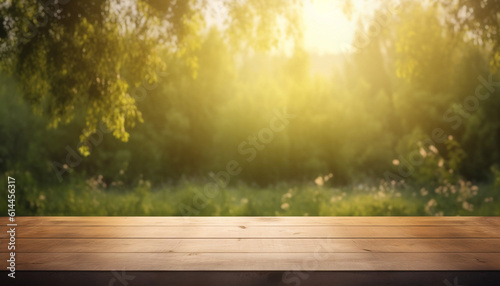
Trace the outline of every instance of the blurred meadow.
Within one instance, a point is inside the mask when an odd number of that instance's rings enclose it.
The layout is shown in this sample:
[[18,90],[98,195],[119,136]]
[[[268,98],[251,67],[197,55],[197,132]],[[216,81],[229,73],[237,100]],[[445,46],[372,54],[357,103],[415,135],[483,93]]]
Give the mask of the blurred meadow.
[[0,212],[7,213],[7,176],[16,178],[16,215],[92,215],[317,216],[466,215],[500,216],[500,0],[400,0],[294,0],[199,0],[173,1],[147,0],[35,1],[19,0],[0,3],[0,183],[5,204],[0,204]]

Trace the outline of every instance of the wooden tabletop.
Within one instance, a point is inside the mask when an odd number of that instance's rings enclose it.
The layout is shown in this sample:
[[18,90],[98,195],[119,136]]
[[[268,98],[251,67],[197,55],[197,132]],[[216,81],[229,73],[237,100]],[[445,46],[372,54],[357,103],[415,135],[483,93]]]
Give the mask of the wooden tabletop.
[[[133,271],[154,270],[199,271],[282,271],[288,270],[319,271],[377,271],[381,270],[412,271],[418,270],[435,271],[500,270],[500,217],[16,217],[16,270],[128,270]],[[5,223],[0,228],[0,267],[6,269],[8,256],[8,228]],[[7,217],[2,217],[1,221],[7,222]]]

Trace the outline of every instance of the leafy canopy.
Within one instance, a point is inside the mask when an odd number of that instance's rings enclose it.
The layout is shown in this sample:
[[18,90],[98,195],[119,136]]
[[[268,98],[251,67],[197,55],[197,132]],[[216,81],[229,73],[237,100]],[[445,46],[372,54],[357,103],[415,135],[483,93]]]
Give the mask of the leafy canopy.
[[[85,119],[85,126],[79,139],[82,143],[95,132],[102,121],[118,140],[127,141],[129,136],[127,129],[142,121],[142,115],[136,104],[141,95],[137,91],[139,86],[149,86],[158,81],[159,76],[168,76],[169,68],[164,59],[168,57],[181,59],[191,71],[192,77],[196,77],[198,66],[196,51],[200,49],[202,34],[206,28],[207,7],[215,2],[203,0],[131,0],[127,1],[109,0],[41,0],[37,1],[19,0],[0,4],[0,60],[1,70],[14,74],[21,84],[25,98],[37,113],[50,117],[53,128],[62,123],[67,123],[80,113]],[[274,1],[257,0],[235,1],[216,1],[216,10],[226,12],[222,19],[215,19],[225,24],[224,37],[236,48],[269,49],[277,44],[277,38],[298,36],[298,3],[284,0]],[[83,148],[83,154],[89,153]]]

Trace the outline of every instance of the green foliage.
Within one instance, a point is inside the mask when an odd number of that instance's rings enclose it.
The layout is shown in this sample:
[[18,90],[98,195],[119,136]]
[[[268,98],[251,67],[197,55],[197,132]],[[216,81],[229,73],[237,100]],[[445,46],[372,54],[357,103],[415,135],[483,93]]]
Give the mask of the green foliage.
[[[500,66],[500,42],[498,35],[500,32],[500,28],[498,25],[498,12],[500,9],[500,1],[496,0],[479,1],[473,0],[460,0],[453,2],[432,0],[442,6],[449,17],[445,18],[450,29],[461,36],[465,33],[472,33],[485,44],[491,46],[491,54],[490,65],[493,72],[496,72]],[[469,40],[474,40],[474,37],[470,37]]]
[[496,187],[500,187],[500,169],[498,169],[498,167],[493,166],[491,169],[493,173],[494,177],[494,186]]
[[430,91],[438,92],[447,85],[446,76],[451,69],[451,61],[455,45],[447,31],[443,29],[440,22],[438,9],[431,7],[423,7],[419,2],[412,2],[405,5],[403,10],[399,15],[401,21],[396,30],[397,71],[397,75],[404,78],[408,78],[414,80],[423,87],[424,85]]
[[[253,187],[242,183],[221,190],[217,196],[200,200],[196,195],[203,191],[202,183],[186,181],[173,185],[167,185],[160,188],[151,188],[147,181],[138,182],[133,190],[125,190],[119,186],[105,187],[98,177],[83,183],[74,183],[33,190],[29,189],[23,190],[23,196],[18,197],[16,209],[18,215],[78,215],[128,216],[132,215],[157,216],[183,216],[181,206],[187,206],[196,210],[189,215],[200,216],[360,216],[401,216],[458,215],[500,215],[499,208],[500,197],[498,192],[492,196],[488,186],[476,186],[466,182],[461,182],[456,185],[446,185],[435,188],[415,188],[399,183],[394,185],[383,183],[371,185],[363,184],[357,186],[337,188],[307,184],[296,184],[280,183],[261,188]],[[0,210],[5,212],[7,205],[2,204]],[[25,182],[27,177],[18,176]]]
[[[193,78],[197,75],[198,57],[194,55],[200,48],[201,41],[200,34],[205,24],[202,12],[205,2],[193,1],[166,1],[140,0],[121,5],[119,1],[106,0],[90,1],[10,1],[0,6],[0,60],[1,70],[14,75],[21,83],[24,98],[37,112],[51,118],[50,125],[56,127],[62,123],[66,124],[74,119],[76,112],[84,113],[85,122],[80,135],[80,152],[85,156],[89,155],[89,137],[97,131],[101,122],[112,132],[113,136],[125,142],[129,139],[129,129],[142,120],[142,113],[137,107],[137,101],[144,96],[136,89],[143,84],[149,86],[158,81],[158,75],[171,70],[161,58],[167,55],[178,58],[188,67]],[[249,1],[227,2],[230,27],[225,35],[235,44],[241,40],[241,32],[250,37],[245,37],[252,47],[264,50],[276,45],[279,30],[275,29],[278,17],[285,17],[291,25],[286,34],[291,37],[297,25],[296,10],[289,1]]]

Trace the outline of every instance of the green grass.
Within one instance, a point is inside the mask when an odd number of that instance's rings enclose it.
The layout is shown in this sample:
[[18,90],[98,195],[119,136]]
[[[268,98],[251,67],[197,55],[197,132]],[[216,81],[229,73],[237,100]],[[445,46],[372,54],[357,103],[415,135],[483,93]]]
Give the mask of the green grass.
[[[94,183],[85,183],[61,185],[42,189],[35,187],[22,189],[17,185],[16,198],[16,215],[61,215],[72,216],[81,215],[110,216],[114,215],[123,216],[172,216],[191,215],[214,216],[381,216],[468,215],[496,216],[500,214],[500,197],[495,187],[487,185],[483,186],[474,186],[469,183],[462,182],[454,186],[450,185],[426,189],[408,186],[403,183],[394,184],[382,183],[376,186],[361,185],[339,188],[309,184],[297,184],[283,183],[265,187],[250,186],[242,183],[221,189],[216,194],[212,193],[204,194],[204,184],[187,181],[180,184],[151,189],[148,182],[141,182],[134,188],[114,187],[106,188]],[[0,207],[1,213],[6,213],[8,205],[4,204]]]

